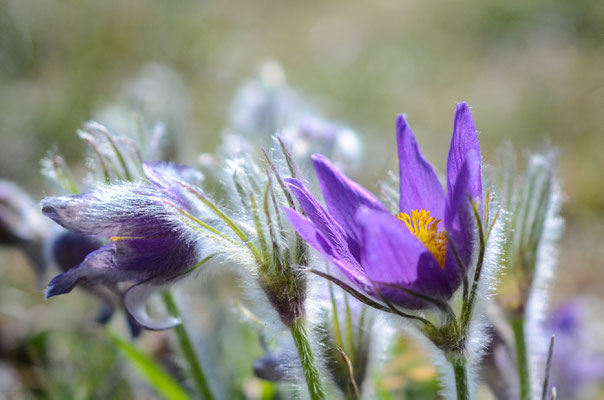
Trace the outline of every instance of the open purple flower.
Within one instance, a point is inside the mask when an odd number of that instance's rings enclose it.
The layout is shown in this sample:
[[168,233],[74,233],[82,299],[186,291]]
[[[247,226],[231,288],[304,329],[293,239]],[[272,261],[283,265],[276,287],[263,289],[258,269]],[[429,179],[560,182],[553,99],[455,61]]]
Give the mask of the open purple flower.
[[57,276],[49,283],[46,293],[47,298],[69,292],[80,282],[89,287],[99,284],[114,285],[124,281],[134,283],[124,294],[124,305],[133,318],[141,325],[149,329],[166,329],[179,322],[174,318],[161,321],[152,320],[145,311],[146,300],[157,287],[175,281],[193,268],[200,259],[200,244],[189,235],[186,227],[179,218],[179,211],[194,212],[194,206],[174,178],[187,178],[190,169],[186,167],[160,163],[154,164],[145,163],[144,171],[150,183],[123,183],[99,186],[89,192],[78,195],[45,198],[41,203],[43,213],[70,231],[105,239],[106,244],[88,254],[79,265]]
[[476,224],[471,201],[478,205],[480,214],[482,199],[480,148],[474,123],[467,103],[459,103],[455,112],[453,133],[447,161],[446,192],[432,167],[422,155],[413,133],[402,115],[397,118],[397,134],[400,174],[400,192],[399,213],[393,216],[374,195],[341,173],[323,155],[314,155],[312,159],[327,208],[323,207],[301,181],[290,178],[287,182],[308,218],[290,209],[285,210],[289,220],[300,235],[342,271],[356,287],[370,296],[380,299],[382,295],[394,304],[411,309],[427,308],[431,303],[425,299],[448,300],[459,286],[465,271],[471,263],[476,243]]

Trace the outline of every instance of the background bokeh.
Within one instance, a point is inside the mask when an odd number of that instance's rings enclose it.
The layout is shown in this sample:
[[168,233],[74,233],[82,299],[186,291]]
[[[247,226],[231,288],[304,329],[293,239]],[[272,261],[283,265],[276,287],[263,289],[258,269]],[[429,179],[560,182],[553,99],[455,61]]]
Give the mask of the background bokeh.
[[[597,0],[490,0],[448,1],[394,0],[358,2],[282,1],[172,1],[0,0],[0,178],[20,182],[37,198],[52,192],[40,174],[39,160],[55,144],[71,163],[82,163],[84,146],[74,135],[81,123],[96,116],[105,105],[120,99],[126,84],[155,62],[165,66],[185,84],[174,95],[188,98],[166,99],[166,105],[175,105],[191,120],[181,126],[181,140],[194,144],[197,152],[211,151],[218,145],[229,114],[229,107],[239,85],[256,74],[264,59],[274,59],[283,66],[289,82],[330,119],[340,121],[361,133],[365,151],[363,167],[355,178],[371,187],[384,172],[395,167],[396,156],[393,147],[395,117],[400,111],[406,113],[427,158],[443,171],[455,103],[465,99],[472,107],[486,162],[494,160],[495,149],[510,140],[522,155],[550,144],[561,149],[560,172],[566,197],[562,212],[567,221],[560,252],[560,269],[555,288],[556,300],[579,293],[601,298],[604,273],[604,2]],[[0,340],[57,328],[59,323],[46,324],[40,315],[59,315],[64,298],[45,304],[24,258],[8,250],[0,252],[0,322],[8,326]],[[80,351],[86,355],[85,342],[76,334],[73,340],[81,342]],[[82,315],[57,318],[69,321],[83,319]],[[87,331],[95,336],[93,325]]]

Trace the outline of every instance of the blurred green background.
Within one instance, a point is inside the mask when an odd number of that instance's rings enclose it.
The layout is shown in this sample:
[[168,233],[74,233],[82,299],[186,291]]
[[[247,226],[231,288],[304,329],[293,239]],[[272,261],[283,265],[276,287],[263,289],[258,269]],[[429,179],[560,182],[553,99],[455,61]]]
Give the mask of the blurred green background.
[[[71,163],[82,162],[84,145],[74,135],[81,123],[93,117],[94,110],[115,100],[124,84],[138,75],[149,62],[163,63],[181,76],[190,97],[192,119],[181,139],[195,143],[198,152],[213,150],[228,120],[229,105],[239,85],[256,74],[260,63],[268,58],[281,62],[290,83],[329,118],[341,121],[360,132],[365,146],[364,167],[356,178],[371,187],[384,172],[395,167],[394,124],[396,113],[406,113],[427,158],[444,171],[455,103],[464,100],[471,104],[486,162],[493,161],[496,149],[509,139],[521,154],[542,148],[548,143],[561,149],[560,172],[566,197],[562,212],[567,222],[560,253],[560,265],[555,297],[559,299],[577,293],[600,296],[604,279],[604,35],[604,2],[600,0],[569,0],[371,1],[170,1],[0,0],[0,178],[18,181],[38,197],[51,193],[41,178],[39,161],[54,143]],[[50,328],[34,324],[36,313],[59,312],[61,300],[44,305],[39,289],[24,289],[34,279],[18,255],[4,252],[0,275],[6,286],[18,292],[2,295],[3,302],[22,302],[17,310],[32,310],[28,333]],[[0,319],[9,319],[4,305]]]

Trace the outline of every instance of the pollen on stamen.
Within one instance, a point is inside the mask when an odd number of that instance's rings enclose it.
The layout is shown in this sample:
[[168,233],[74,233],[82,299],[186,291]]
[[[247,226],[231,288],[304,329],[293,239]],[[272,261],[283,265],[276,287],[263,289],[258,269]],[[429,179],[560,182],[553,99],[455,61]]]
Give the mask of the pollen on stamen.
[[116,242],[124,240],[132,240],[145,239],[149,239],[157,237],[157,236],[146,237],[142,236],[112,236],[108,239],[111,240],[109,241]]
[[411,215],[401,212],[396,215],[399,220],[405,223],[410,232],[414,234],[427,248],[433,255],[443,270],[444,268],[447,246],[447,236],[445,231],[438,231],[438,225],[441,220],[430,216],[430,211],[422,209],[420,210],[411,210]]

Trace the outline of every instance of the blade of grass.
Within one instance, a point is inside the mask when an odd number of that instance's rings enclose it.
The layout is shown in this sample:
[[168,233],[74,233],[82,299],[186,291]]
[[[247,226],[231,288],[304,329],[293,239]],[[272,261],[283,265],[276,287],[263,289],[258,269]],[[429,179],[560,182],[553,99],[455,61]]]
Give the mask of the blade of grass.
[[173,400],[187,400],[191,399],[187,392],[153,360],[139,350],[129,342],[123,339],[109,328],[107,332],[110,338],[115,345],[142,376],[163,398]]

